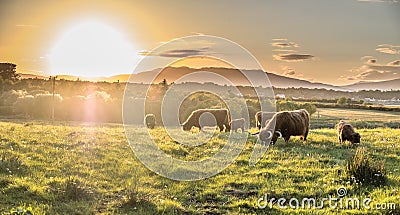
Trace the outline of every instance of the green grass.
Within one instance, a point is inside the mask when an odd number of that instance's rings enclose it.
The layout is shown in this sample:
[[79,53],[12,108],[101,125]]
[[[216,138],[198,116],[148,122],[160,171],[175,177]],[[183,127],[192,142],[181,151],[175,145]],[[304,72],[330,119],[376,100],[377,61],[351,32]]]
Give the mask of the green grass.
[[[313,197],[322,198],[336,195],[336,190],[342,186],[348,188],[348,196],[361,198],[370,197],[373,203],[397,203],[396,214],[400,212],[400,130],[387,128],[359,129],[363,139],[360,146],[364,146],[374,159],[384,160],[388,180],[387,185],[374,187],[352,183],[346,172],[347,160],[356,150],[358,146],[349,143],[339,144],[334,129],[312,129],[307,143],[293,137],[287,145],[280,139],[275,146],[269,148],[261,160],[254,166],[249,166],[249,160],[256,138],[250,136],[243,151],[233,164],[215,176],[207,179],[191,182],[176,181],[164,178],[149,170],[138,161],[126,140],[123,127],[117,124],[90,124],[84,125],[64,123],[51,124],[42,122],[25,123],[19,122],[0,122],[0,212],[5,213],[16,207],[31,208],[34,214],[215,214],[339,214],[389,213],[389,210],[361,210],[317,209],[279,209],[275,202],[272,208],[258,209],[257,200],[265,194],[272,198],[296,198]],[[186,160],[196,160],[211,156],[226,142],[227,135],[218,133],[206,144],[197,147],[179,145],[169,138],[163,128],[157,127],[152,133],[157,140],[159,147],[172,156]],[[137,129],[137,136],[143,135],[144,131]]]
[[311,120],[311,128],[333,128],[340,120],[344,120],[353,124],[357,128],[376,128],[381,127],[396,128],[400,128],[400,112],[393,112],[370,110],[351,109],[329,108],[318,108],[318,111],[312,115]]

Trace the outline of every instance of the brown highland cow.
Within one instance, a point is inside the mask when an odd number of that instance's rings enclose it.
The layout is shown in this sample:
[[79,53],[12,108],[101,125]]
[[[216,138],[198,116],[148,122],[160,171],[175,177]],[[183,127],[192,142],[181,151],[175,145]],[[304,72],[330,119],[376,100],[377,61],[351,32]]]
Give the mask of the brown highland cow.
[[[302,136],[302,139],[306,140],[308,135],[310,124],[310,114],[304,109],[300,109],[302,110],[277,112],[267,124],[267,125],[260,130],[259,135],[259,140],[261,140],[263,144],[269,144],[267,143],[275,144],[278,138],[283,137],[286,143],[288,142],[291,136]],[[275,128],[272,132],[272,128],[275,124]]]
[[237,132],[240,128],[242,133],[243,132],[245,131],[245,119],[243,118],[239,118],[241,119],[235,119],[230,122],[230,126],[232,131]]
[[359,133],[355,132],[355,131],[352,125],[343,121],[340,121],[337,125],[337,131],[339,142],[341,143],[347,140],[354,144],[355,143],[360,143],[360,141],[361,137]]
[[269,120],[274,116],[275,112],[268,112],[258,111],[255,115],[256,128],[257,126],[259,130],[264,127],[265,127]]
[[[225,131],[228,132],[230,131],[230,120],[229,111],[226,109],[199,109],[192,112],[186,121],[182,124],[183,130],[188,131],[193,127],[198,127],[201,131],[202,127],[209,126],[218,126],[218,127],[221,132],[224,130],[224,125],[225,127]],[[200,125],[200,116],[205,113],[208,113],[213,115],[213,117],[206,117],[206,118],[202,123],[202,125]]]

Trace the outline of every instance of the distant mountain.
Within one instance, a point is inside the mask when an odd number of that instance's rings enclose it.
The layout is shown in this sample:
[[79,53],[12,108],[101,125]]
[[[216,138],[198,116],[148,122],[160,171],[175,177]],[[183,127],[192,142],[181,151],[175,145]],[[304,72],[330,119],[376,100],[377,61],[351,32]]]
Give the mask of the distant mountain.
[[336,90],[343,91],[348,91],[348,89],[342,87],[326,84],[315,82],[309,82],[311,81],[297,79],[283,76],[272,73],[267,73],[269,79],[272,85],[277,88],[289,88],[293,87],[295,88],[299,88],[320,89]]
[[393,80],[386,81],[372,82],[359,82],[354,84],[342,86],[340,86],[347,89],[356,90],[400,90],[400,79],[395,79]]
[[[74,80],[99,81],[114,82],[118,81],[122,82],[143,83],[158,83],[166,79],[168,83],[175,82],[185,82],[185,80],[179,79],[184,76],[193,73],[194,77],[193,79],[200,83],[204,83],[211,82],[222,85],[228,83],[215,78],[215,75],[202,73],[199,75],[194,72],[208,71],[219,75],[226,78],[235,85],[240,85],[245,86],[250,84],[239,70],[231,68],[218,68],[214,67],[198,69],[199,68],[179,67],[167,67],[162,70],[160,69],[156,69],[135,74],[124,74],[108,77],[101,77],[89,78],[66,75],[57,75],[58,79]],[[293,78],[266,72],[272,86],[279,88],[299,88],[320,89],[324,89],[342,91],[371,90],[400,90],[400,79],[376,82],[359,82],[351,85],[337,86]],[[258,81],[253,85],[258,86],[263,85],[264,77],[260,76],[260,73],[253,70],[241,70],[247,75]],[[30,78],[47,79],[48,77],[40,75],[28,74],[20,74],[22,78]],[[157,77],[153,80],[156,75]]]
[[[250,84],[246,81],[241,73],[235,69],[229,68],[211,68],[197,69],[185,67],[166,67],[152,83],[157,83],[163,81],[161,80],[166,79],[168,83],[175,82],[181,77],[188,74],[200,71],[208,71],[213,72],[220,75],[224,77],[229,77],[230,80],[237,85],[248,85]],[[340,87],[327,84],[319,83],[314,83],[309,81],[292,78],[279,75],[271,73],[266,73],[270,81],[272,86],[279,88],[287,88],[291,87],[298,88],[325,89],[340,90],[345,91],[348,89]],[[129,81],[137,83],[148,83],[152,82],[152,78],[158,73],[160,72],[160,69],[154,69],[154,70],[133,74]],[[215,82],[215,77],[205,75],[195,80],[200,83],[211,82]],[[108,78],[109,80],[113,79],[123,81],[123,82],[128,81],[130,75],[120,75]],[[260,74],[252,70],[243,70],[243,74],[244,73],[250,76],[254,77],[255,74]],[[261,76],[258,80],[263,80]],[[223,82],[218,84],[224,84]]]

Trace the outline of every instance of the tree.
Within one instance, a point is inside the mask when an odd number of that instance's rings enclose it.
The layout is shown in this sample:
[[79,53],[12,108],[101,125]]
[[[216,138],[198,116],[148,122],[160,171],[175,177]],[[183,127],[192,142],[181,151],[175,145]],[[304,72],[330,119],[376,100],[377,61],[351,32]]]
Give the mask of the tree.
[[347,101],[347,98],[343,96],[344,97],[340,97],[337,102],[337,104],[341,105],[345,105]]
[[18,79],[19,77],[19,76],[16,72],[16,66],[18,65],[11,63],[0,63],[0,75],[1,79],[5,81],[9,80],[10,81],[14,81]]

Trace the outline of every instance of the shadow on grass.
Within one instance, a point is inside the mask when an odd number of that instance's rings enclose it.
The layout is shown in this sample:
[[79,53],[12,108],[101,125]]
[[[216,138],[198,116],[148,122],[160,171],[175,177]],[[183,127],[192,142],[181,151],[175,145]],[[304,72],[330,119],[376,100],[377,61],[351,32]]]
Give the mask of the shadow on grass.
[[22,203],[27,205],[39,202],[44,202],[48,200],[43,196],[34,191],[31,190],[28,186],[20,185],[18,186],[8,186],[8,188],[4,189],[1,191],[1,195],[3,199],[3,206],[5,202],[5,205],[9,204],[10,208],[20,205]]

